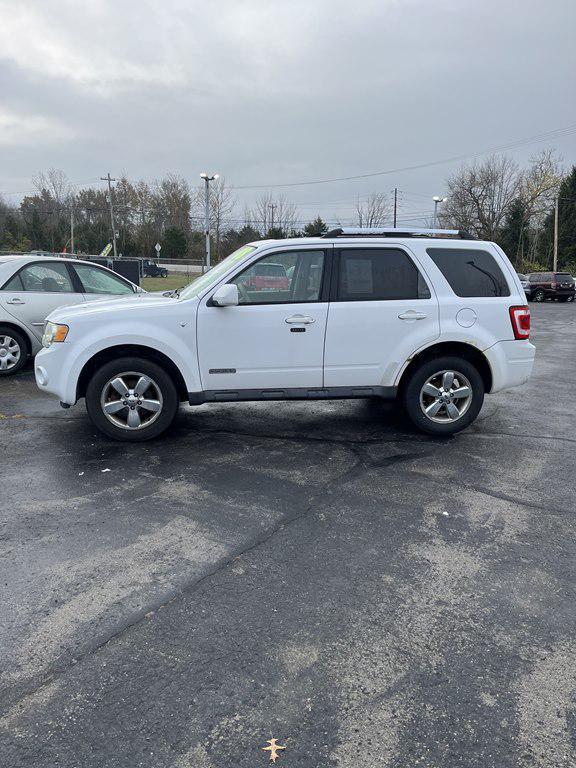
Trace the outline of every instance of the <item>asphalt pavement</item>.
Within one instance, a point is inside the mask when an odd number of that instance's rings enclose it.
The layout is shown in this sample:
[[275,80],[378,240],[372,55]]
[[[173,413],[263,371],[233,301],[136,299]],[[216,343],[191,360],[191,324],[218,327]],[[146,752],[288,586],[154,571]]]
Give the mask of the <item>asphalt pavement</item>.
[[31,370],[0,382],[0,765],[4,768],[253,768],[270,764],[266,743],[274,737],[282,747],[275,766],[366,768],[573,768],[576,764],[576,546],[575,542],[576,426],[574,399],[576,372],[576,306],[572,304],[532,305],[537,361],[532,379],[523,387],[488,397],[475,425],[446,441],[413,432],[396,405],[367,401],[206,405],[183,409],[170,436],[144,445],[117,444],[102,437],[89,423],[82,403],[67,411],[35,387]]

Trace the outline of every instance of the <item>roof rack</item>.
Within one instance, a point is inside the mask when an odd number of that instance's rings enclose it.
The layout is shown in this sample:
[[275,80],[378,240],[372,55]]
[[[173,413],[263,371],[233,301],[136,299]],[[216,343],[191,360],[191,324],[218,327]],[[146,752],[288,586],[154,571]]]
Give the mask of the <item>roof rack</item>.
[[330,230],[322,235],[323,238],[334,238],[342,236],[362,236],[397,237],[451,237],[468,240],[472,240],[476,239],[473,235],[463,230],[454,230],[427,228],[380,228],[343,227]]

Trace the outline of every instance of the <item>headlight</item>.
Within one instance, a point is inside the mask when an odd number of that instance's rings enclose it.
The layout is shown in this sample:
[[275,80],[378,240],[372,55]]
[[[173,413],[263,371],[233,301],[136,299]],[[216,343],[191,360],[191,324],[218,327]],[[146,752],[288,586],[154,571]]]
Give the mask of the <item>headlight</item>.
[[48,347],[55,342],[64,342],[67,336],[69,329],[68,325],[55,323],[48,321],[45,324],[42,341],[43,347]]

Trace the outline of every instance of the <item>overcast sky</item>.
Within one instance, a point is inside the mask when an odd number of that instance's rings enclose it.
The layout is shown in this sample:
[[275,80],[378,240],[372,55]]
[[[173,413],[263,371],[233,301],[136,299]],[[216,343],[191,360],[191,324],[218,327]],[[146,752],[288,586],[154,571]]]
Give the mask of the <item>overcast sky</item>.
[[[55,166],[79,184],[95,183],[106,172],[150,181],[168,172],[179,173],[196,185],[200,170],[218,171],[233,185],[267,185],[354,175],[405,167],[472,153],[576,124],[576,0],[239,0],[0,0],[0,192],[15,202],[37,172]],[[455,162],[365,179],[276,190],[298,204],[301,218],[320,212],[327,219],[349,215],[357,195],[401,189],[401,216],[423,214],[432,207],[431,196],[442,192],[445,178],[461,164]],[[542,147],[557,147],[567,164],[576,163],[576,135],[573,131],[510,152],[521,163]],[[239,211],[259,190],[238,190]]]

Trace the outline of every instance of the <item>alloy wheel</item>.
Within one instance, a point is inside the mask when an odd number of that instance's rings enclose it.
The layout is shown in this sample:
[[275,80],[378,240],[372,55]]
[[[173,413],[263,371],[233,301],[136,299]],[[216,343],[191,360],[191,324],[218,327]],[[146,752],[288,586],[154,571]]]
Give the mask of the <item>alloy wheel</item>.
[[5,371],[10,370],[18,364],[20,360],[22,352],[19,344],[13,337],[3,334],[5,335],[0,335],[0,370]]
[[159,386],[150,376],[134,371],[128,371],[116,375],[107,382],[102,389],[101,400],[102,410],[108,420],[117,427],[128,430],[138,430],[150,426],[159,416],[163,407],[163,397]]
[[473,391],[469,380],[462,373],[452,370],[441,370],[429,377],[423,385],[420,392],[420,406],[425,416],[434,422],[444,424],[453,422],[461,418],[470,407],[473,397]]

